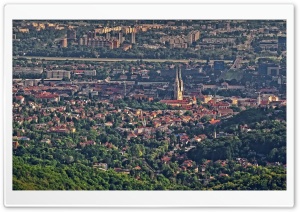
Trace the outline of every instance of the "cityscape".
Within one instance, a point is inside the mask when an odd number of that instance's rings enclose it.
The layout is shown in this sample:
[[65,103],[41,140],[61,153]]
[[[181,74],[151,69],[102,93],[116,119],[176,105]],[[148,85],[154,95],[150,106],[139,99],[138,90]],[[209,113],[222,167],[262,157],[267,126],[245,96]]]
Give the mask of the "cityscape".
[[286,20],[14,20],[13,25],[13,83],[12,87],[13,103],[13,190],[286,190],[286,100]]

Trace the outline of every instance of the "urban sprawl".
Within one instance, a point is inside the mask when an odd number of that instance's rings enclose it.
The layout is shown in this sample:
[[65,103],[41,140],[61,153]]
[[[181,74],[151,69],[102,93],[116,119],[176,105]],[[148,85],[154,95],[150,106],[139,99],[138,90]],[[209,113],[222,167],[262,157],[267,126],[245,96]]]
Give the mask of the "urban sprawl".
[[13,174],[14,189],[23,190],[189,190],[286,190],[286,22],[278,20],[248,21],[244,20],[202,21],[144,20],[66,21],[13,21],[13,141],[14,161]]

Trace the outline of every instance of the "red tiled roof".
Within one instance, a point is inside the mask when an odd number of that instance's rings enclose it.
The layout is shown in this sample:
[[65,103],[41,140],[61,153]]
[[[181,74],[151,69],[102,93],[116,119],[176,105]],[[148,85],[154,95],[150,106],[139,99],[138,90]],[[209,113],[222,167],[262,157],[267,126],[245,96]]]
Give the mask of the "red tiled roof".
[[225,114],[233,113],[233,110],[231,109],[218,109],[218,113]]
[[53,94],[48,92],[44,92],[42,93],[41,93],[35,96],[37,98],[47,99],[56,98],[60,96],[57,94]]
[[268,105],[269,101],[268,103],[268,100],[262,100],[260,104],[263,105]]
[[188,101],[184,100],[162,100],[159,102],[166,103],[164,102],[171,103],[186,103],[187,105]]
[[210,122],[210,124],[216,124],[220,122],[220,120],[216,120],[212,119]]
[[50,95],[37,95],[36,98],[48,99],[57,98],[58,96],[59,95],[52,94]]
[[172,159],[170,157],[166,156],[164,156],[161,160],[164,162],[168,162]]
[[16,96],[15,98],[18,100],[21,100],[25,97],[21,96]]

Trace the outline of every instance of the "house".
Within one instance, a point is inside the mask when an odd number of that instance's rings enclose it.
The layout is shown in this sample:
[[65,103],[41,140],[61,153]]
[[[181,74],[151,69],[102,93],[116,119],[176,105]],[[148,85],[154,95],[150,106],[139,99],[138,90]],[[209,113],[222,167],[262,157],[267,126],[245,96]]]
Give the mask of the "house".
[[268,107],[269,103],[269,101],[267,100],[262,100],[259,106],[262,107]]
[[40,141],[42,143],[51,144],[51,140],[49,139],[44,139]]
[[17,149],[19,145],[19,142],[17,141],[13,141],[13,149]]
[[229,177],[229,175],[227,174],[221,173],[220,172],[219,177]]
[[232,109],[218,109],[217,111],[219,116],[233,115],[234,113]]
[[137,136],[137,135],[133,133],[129,133],[127,137],[127,140],[130,140],[132,138],[136,138]]
[[172,157],[164,156],[165,157],[161,158],[162,163],[166,164],[170,162],[171,158]]
[[137,166],[133,169],[136,170],[141,170],[141,167],[139,166]]
[[101,113],[99,113],[95,115],[94,118],[97,119],[104,119],[105,117],[105,115]]
[[210,100],[208,103],[211,108],[216,110],[219,109],[227,109],[231,106],[230,103],[222,101],[216,102],[214,100]]
[[30,138],[23,136],[17,138],[19,139],[17,140],[22,141],[30,141]]
[[126,174],[130,174],[130,170],[129,169],[115,168],[114,167],[114,171],[119,173]]
[[125,75],[120,75],[119,79],[122,80],[127,80],[127,76]]
[[131,75],[131,79],[137,79],[138,75]]
[[201,142],[202,139],[200,137],[196,136],[194,136],[194,138],[190,141],[197,142]]
[[203,140],[207,138],[208,137],[204,134],[202,134],[198,135],[199,139],[200,137],[202,141]]
[[114,147],[112,143],[107,142],[103,145],[106,147],[110,149],[112,149]]
[[94,163],[93,168],[97,168],[105,171],[108,169],[108,164],[106,163]]
[[112,127],[113,125],[113,123],[111,122],[106,122],[104,125],[108,127]]
[[188,168],[195,166],[194,165],[192,160],[185,160],[182,164],[182,166],[184,166]]
[[83,149],[83,147],[92,145],[96,145],[96,142],[91,140],[83,142],[80,142],[80,145]]
[[126,51],[132,48],[132,45],[130,44],[124,44],[123,47],[123,51]]
[[213,125],[220,123],[220,120],[217,120],[213,119],[208,122]]
[[[68,133],[71,131],[69,129],[60,127],[55,127],[57,128],[52,128],[51,127],[50,132],[55,133]],[[52,122],[51,126],[53,124]]]
[[25,100],[26,99],[22,96],[16,96],[15,98],[17,102],[20,102],[18,103],[23,104]]
[[220,164],[222,166],[226,166],[227,165],[227,161],[225,160],[218,160],[214,163],[216,164]]
[[50,102],[59,102],[60,100],[60,96],[58,94],[54,94],[47,92],[43,92],[43,93],[36,95],[35,98],[43,101]]

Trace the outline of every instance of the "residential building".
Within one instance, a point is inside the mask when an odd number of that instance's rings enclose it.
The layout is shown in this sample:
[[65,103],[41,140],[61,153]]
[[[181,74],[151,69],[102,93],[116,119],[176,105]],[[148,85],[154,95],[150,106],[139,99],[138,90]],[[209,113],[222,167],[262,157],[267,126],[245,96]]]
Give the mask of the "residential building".
[[71,72],[70,71],[62,70],[52,70],[50,71],[46,71],[48,80],[50,78],[66,78],[70,79],[71,75],[70,74]]
[[68,45],[68,43],[67,38],[63,38],[62,40],[61,38],[60,45],[62,48],[66,48]]

